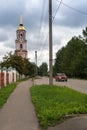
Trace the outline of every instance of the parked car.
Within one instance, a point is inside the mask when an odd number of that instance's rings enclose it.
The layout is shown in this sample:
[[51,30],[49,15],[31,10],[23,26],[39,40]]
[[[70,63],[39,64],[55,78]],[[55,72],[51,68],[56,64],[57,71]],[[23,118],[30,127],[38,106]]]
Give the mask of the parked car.
[[67,77],[65,73],[57,73],[55,77],[55,80],[58,81],[67,81]]

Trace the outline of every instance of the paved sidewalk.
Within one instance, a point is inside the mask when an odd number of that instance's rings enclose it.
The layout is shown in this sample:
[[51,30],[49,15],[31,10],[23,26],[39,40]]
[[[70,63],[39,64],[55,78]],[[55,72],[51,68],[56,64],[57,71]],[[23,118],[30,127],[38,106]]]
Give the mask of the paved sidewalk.
[[19,84],[15,90],[14,91],[9,98],[7,102],[1,110],[0,108],[0,130],[40,130],[39,126],[35,113],[34,108],[31,102],[31,99],[29,91],[29,87],[33,86],[32,85],[32,82],[30,80],[26,80],[28,81],[25,81]]

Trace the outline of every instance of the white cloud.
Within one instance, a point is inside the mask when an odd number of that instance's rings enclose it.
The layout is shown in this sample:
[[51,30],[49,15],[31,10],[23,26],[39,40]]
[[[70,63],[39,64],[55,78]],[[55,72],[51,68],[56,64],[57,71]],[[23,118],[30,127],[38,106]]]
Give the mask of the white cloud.
[[[19,25],[19,18],[21,13],[22,13],[23,19],[23,23],[26,29],[27,33],[26,32],[26,37],[28,44],[28,48],[30,61],[35,61],[35,51],[38,51],[38,64],[39,66],[42,62],[46,62],[49,63],[49,44],[48,39],[49,41],[48,32],[49,31],[48,29],[49,25],[48,20],[48,1],[46,0],[30,0],[32,1],[26,0],[27,1],[21,0],[14,0],[16,1],[8,0],[4,0],[0,2],[0,49],[0,59],[2,59],[2,56],[6,54],[6,52],[14,51],[15,49],[16,30]],[[61,5],[56,15],[55,19],[53,23],[53,60],[55,57],[55,55],[58,50],[63,46],[65,46],[70,39],[74,36],[77,36],[82,33],[82,29],[84,29],[86,25],[87,21],[87,20],[86,16],[72,10],[66,7],[61,4]],[[82,12],[86,12],[87,8],[87,1],[85,0],[79,0],[79,2],[74,0],[68,0],[70,1],[64,0],[62,1],[72,7],[82,11]],[[60,3],[56,1],[58,0],[53,0],[53,17],[59,4]],[[40,30],[41,24],[42,26],[41,32]],[[43,25],[42,23],[43,21]]]

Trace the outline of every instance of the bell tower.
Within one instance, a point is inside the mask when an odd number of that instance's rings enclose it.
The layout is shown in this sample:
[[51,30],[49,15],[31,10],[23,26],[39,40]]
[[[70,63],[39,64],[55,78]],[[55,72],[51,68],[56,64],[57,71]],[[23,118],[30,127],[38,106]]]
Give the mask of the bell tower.
[[22,16],[20,16],[20,21],[19,26],[16,32],[16,36],[15,45],[15,54],[22,56],[23,58],[27,58],[27,44],[26,35],[26,31],[23,25],[22,20]]

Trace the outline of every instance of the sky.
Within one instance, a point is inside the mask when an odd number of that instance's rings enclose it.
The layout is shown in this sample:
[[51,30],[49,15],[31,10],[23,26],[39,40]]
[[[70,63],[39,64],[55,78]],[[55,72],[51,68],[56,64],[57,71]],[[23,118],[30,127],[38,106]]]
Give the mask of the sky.
[[[39,67],[42,63],[43,62],[47,62],[45,63],[49,64],[49,10],[48,6],[49,0],[3,0],[4,1],[1,0],[0,3],[0,61],[2,61],[3,56],[12,51],[13,53],[15,50],[15,45],[16,35],[16,31],[19,25],[20,15],[22,15],[23,20],[23,24],[27,32],[26,33],[27,44],[28,54],[28,58],[29,58],[31,62],[35,62],[35,51],[37,51],[37,64]],[[82,31],[87,25],[87,0],[78,0],[80,1],[72,0],[62,0],[61,6],[60,3],[61,0],[53,0],[52,3],[52,9],[53,23],[52,28],[53,26],[53,62],[54,64],[56,54],[58,50],[67,45],[67,43],[73,36],[77,36],[82,35]]]

